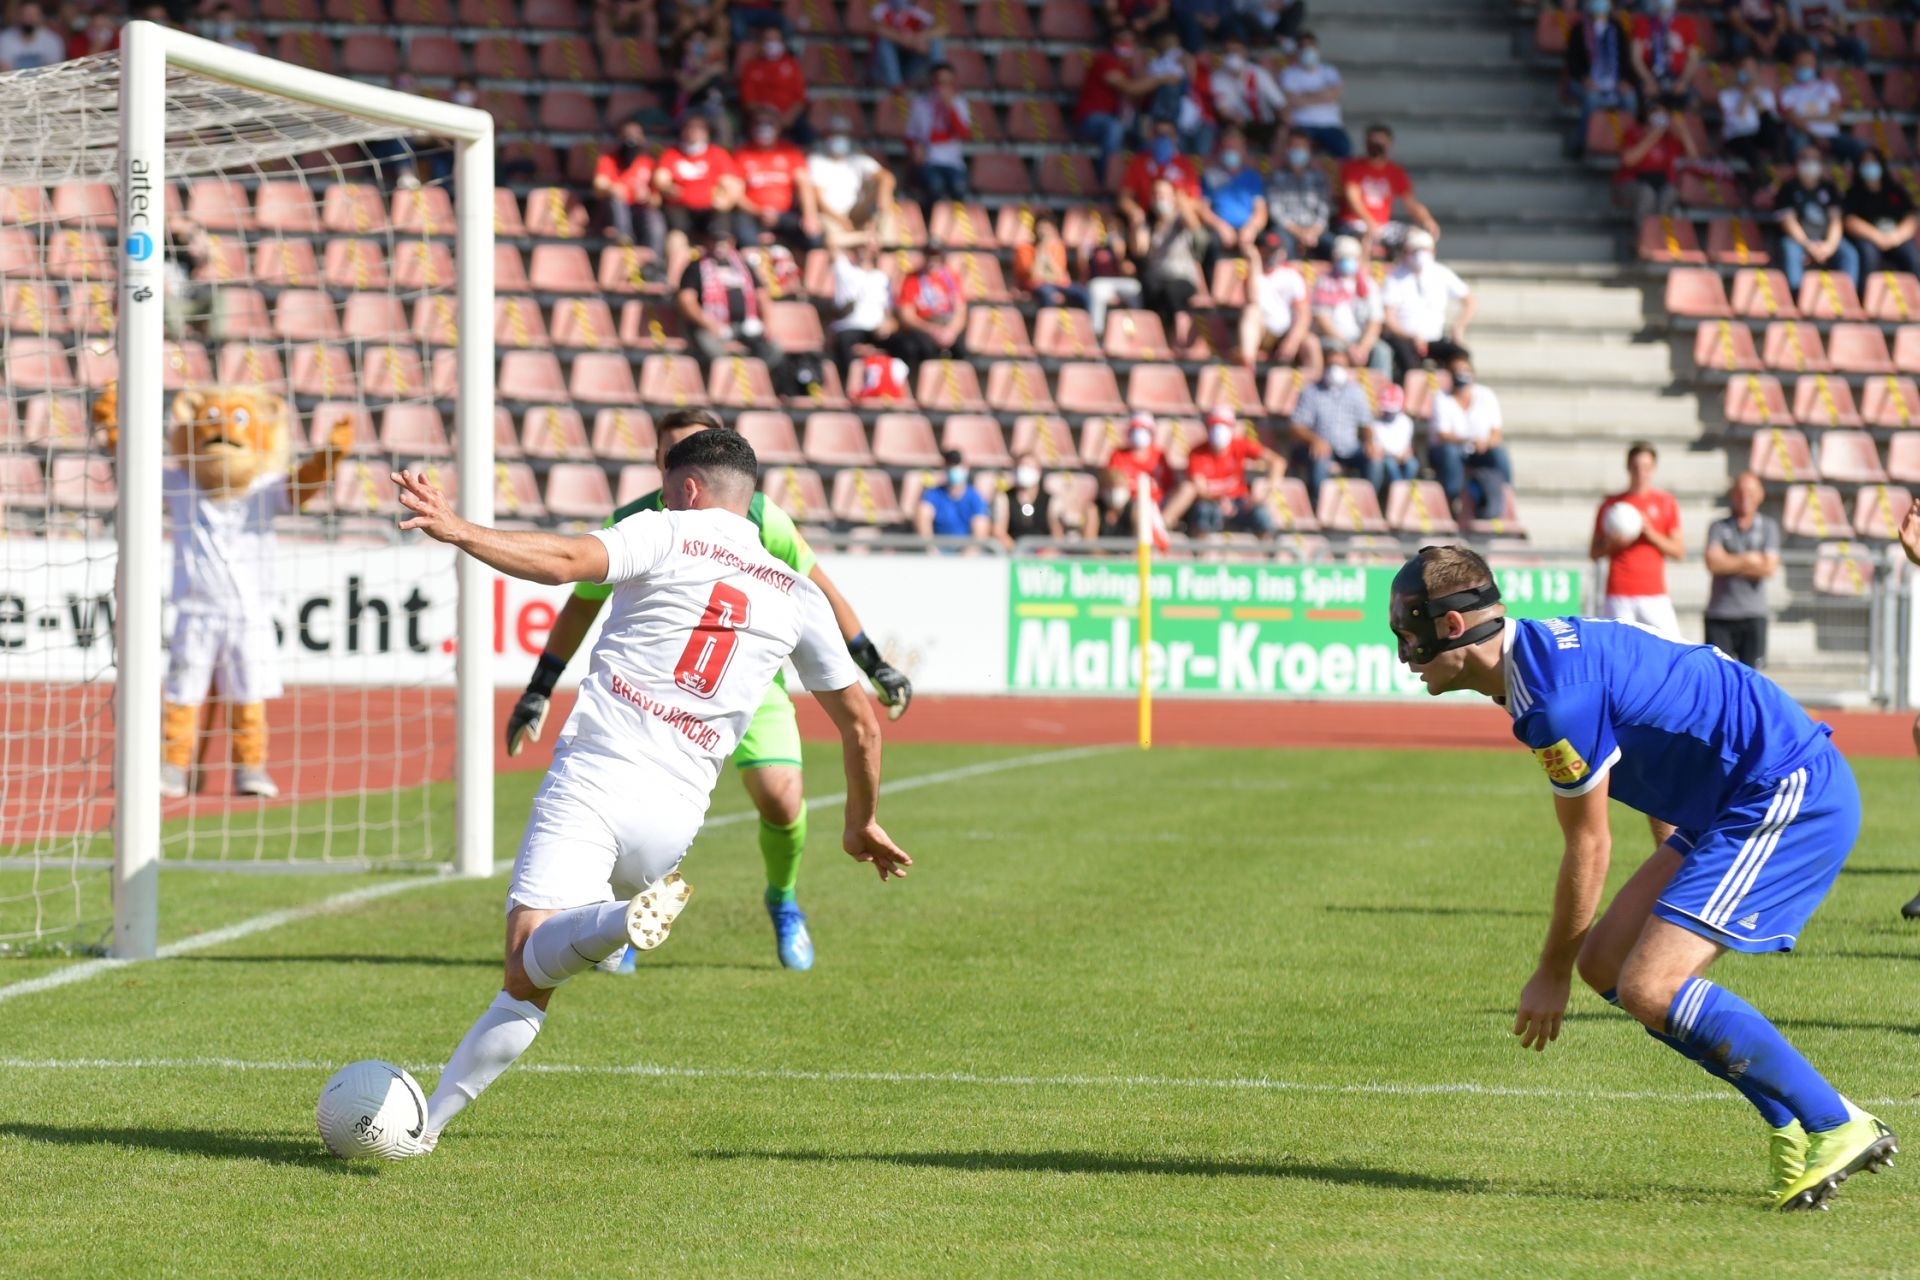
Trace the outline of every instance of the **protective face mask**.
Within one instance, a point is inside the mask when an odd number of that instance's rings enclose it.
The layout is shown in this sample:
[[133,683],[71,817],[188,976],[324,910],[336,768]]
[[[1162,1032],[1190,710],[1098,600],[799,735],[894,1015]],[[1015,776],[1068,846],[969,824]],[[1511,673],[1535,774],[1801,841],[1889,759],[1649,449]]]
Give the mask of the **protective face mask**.
[[1663,112],[1654,112],[1649,115],[1648,122],[1650,128],[1659,129],[1666,127],[1669,122],[1669,116]]
[[1325,374],[1327,384],[1333,388],[1340,388],[1347,384],[1349,377],[1349,371],[1345,365],[1329,365]]
[[1145,429],[1130,430],[1129,437],[1130,447],[1135,450],[1142,450],[1152,445],[1153,433]]
[[1107,505],[1111,508],[1120,508],[1125,506],[1130,498],[1130,491],[1123,487],[1107,489]]
[[1742,69],[1736,72],[1736,83],[1742,86],[1750,85],[1752,79],[1751,73],[1744,69]]
[[1655,0],[1654,9],[1655,13],[1661,16],[1671,16],[1676,10],[1676,0]]
[[1883,176],[1883,168],[1878,163],[1867,163],[1860,166],[1859,173],[1862,179],[1871,182],[1878,182]]
[[1351,258],[1341,258],[1335,261],[1335,267],[1337,274],[1344,276],[1352,276],[1357,273],[1359,264],[1357,259]]
[[1175,145],[1174,140],[1162,137],[1154,139],[1151,149],[1151,155],[1156,164],[1163,166],[1171,162],[1175,154]]
[[1015,470],[1015,484],[1021,488],[1031,488],[1040,482],[1040,472],[1036,469],[1023,467]]
[[708,142],[704,141],[684,142],[681,148],[683,154],[690,156],[700,156],[708,147]]
[[1164,219],[1173,217],[1176,211],[1176,206],[1172,201],[1160,200],[1154,202],[1154,211],[1157,216]]
[[224,41],[232,39],[235,35],[237,28],[235,23],[222,21],[215,24],[213,29],[216,40]]
[[1416,250],[1411,256],[1412,264],[1416,270],[1424,270],[1433,264],[1435,256],[1432,250]]
[[1223,425],[1215,425],[1208,428],[1208,439],[1212,448],[1216,450],[1225,449],[1231,442],[1234,433],[1231,428]]
[[1796,167],[1799,175],[1803,180],[1810,182],[1816,181],[1820,176],[1822,167],[1819,161],[1800,162]]
[[785,54],[784,43],[776,39],[762,42],[762,52],[764,57],[768,59],[779,59]]
[[1223,56],[1222,65],[1224,69],[1236,73],[1244,69],[1246,62],[1245,55],[1238,53],[1230,53]]
[[1794,68],[1794,79],[1800,83],[1809,83],[1816,77],[1816,68],[1805,66]]
[[837,157],[846,157],[851,151],[851,142],[849,138],[844,136],[833,136],[828,141],[828,150],[831,155]]
[[1588,0],[1587,12],[1594,17],[1604,17],[1609,14],[1611,7],[1610,0]]
[[457,105],[472,106],[477,104],[478,96],[476,91],[469,89],[461,89],[454,92],[451,100]]
[[966,485],[969,475],[968,469],[963,466],[956,466],[947,468],[946,474],[947,482],[950,487],[959,487]]
[[1472,369],[1455,370],[1452,375],[1453,383],[1456,389],[1471,387],[1474,383],[1475,379]]
[[1225,150],[1220,153],[1219,160],[1222,167],[1228,170],[1237,170],[1240,166],[1242,157],[1237,150]]
[[1298,60],[1303,67],[1310,68],[1318,67],[1320,60],[1320,53],[1316,46],[1306,46],[1299,51]]
[[777,137],[777,131],[773,126],[755,126],[753,133],[754,142],[762,147],[771,146]]
[[1303,169],[1308,165],[1311,159],[1311,153],[1308,149],[1300,148],[1290,148],[1287,154],[1289,163],[1294,169]]
[[1114,55],[1123,60],[1130,60],[1136,52],[1136,47],[1130,43],[1118,43],[1113,46]]

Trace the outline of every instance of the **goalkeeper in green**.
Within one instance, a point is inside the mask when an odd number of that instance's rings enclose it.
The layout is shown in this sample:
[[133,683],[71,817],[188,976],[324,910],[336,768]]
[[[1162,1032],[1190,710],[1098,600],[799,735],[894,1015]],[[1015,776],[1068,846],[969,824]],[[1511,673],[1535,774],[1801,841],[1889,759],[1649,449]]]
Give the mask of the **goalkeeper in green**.
[[[796,882],[809,824],[801,767],[801,746],[795,707],[781,679],[776,679],[732,758],[759,816],[759,844],[767,875],[766,905],[775,930],[778,959],[786,968],[804,970],[812,967],[814,952],[805,917],[796,903]],[[788,514],[756,493],[748,510],[767,551],[819,586],[828,599],[852,657],[871,680],[878,697],[896,720],[906,711],[913,692],[908,678],[884,660],[851,608],[821,568]],[[507,721],[506,742],[509,755],[519,755],[527,742],[539,740],[555,684],[597,618],[610,588],[583,581],[558,615],[530,682]],[[676,443],[703,429],[730,429],[715,414],[701,409],[678,409],[665,414],[657,424],[657,464]],[[638,511],[664,509],[658,489],[614,511],[606,522],[609,527]],[[620,972],[632,972],[634,957],[630,948],[619,963]]]

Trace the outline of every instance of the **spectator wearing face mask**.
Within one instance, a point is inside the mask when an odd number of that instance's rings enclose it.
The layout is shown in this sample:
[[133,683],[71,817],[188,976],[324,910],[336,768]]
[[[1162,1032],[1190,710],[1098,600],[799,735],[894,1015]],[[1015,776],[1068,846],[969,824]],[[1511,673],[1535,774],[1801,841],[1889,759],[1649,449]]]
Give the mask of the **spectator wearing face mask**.
[[1503,443],[1503,417],[1498,399],[1491,389],[1477,383],[1471,364],[1463,355],[1451,360],[1452,391],[1435,397],[1429,435],[1429,461],[1450,503],[1457,506],[1463,496],[1471,500],[1479,519],[1495,518],[1504,510],[1504,486],[1512,483],[1512,467]]
[[1251,280],[1249,305],[1242,311],[1238,328],[1238,354],[1242,364],[1253,369],[1265,354],[1273,363],[1288,366],[1319,363],[1319,344],[1313,339],[1308,287],[1303,276],[1288,258],[1285,241],[1277,230],[1268,230],[1257,241],[1262,271]]
[[1033,238],[1015,246],[1013,262],[1015,283],[1042,308],[1065,306],[1084,309],[1090,304],[1087,287],[1074,281],[1065,244],[1056,221],[1049,215],[1041,214],[1035,218]]
[[1845,195],[1843,228],[1857,249],[1861,280],[1881,270],[1894,270],[1920,275],[1920,251],[1916,251],[1915,232],[1920,225],[1912,198],[1900,184],[1887,179],[1885,155],[1877,149],[1869,149],[1857,162],[1854,181]]
[[1564,64],[1570,94],[1579,107],[1579,116],[1566,138],[1566,152],[1575,159],[1584,155],[1591,117],[1597,112],[1609,110],[1636,111],[1638,100],[1631,83],[1630,63],[1632,39],[1631,26],[1627,18],[1614,12],[1611,0],[1584,0],[1585,18],[1570,29]]
[[66,59],[66,41],[59,32],[46,25],[44,13],[40,5],[27,2],[19,7],[15,24],[0,31],[0,70],[11,71],[37,68],[56,64]]
[[1251,43],[1259,45],[1280,44],[1284,52],[1297,38],[1306,17],[1306,0],[1238,0],[1242,24]]
[[1130,226],[1137,227],[1146,223],[1156,185],[1163,182],[1169,184],[1176,195],[1195,200],[1202,195],[1198,172],[1191,159],[1179,153],[1176,126],[1170,121],[1155,122],[1153,135],[1147,146],[1133,156],[1122,175],[1116,203],[1120,212]]
[[1789,32],[1788,15],[1785,0],[1732,0],[1727,15],[1730,27],[1729,50],[1736,57],[1756,56],[1771,61],[1778,61],[1783,40]]
[[1270,176],[1267,194],[1270,223],[1286,238],[1289,255],[1298,259],[1330,256],[1332,246],[1330,223],[1332,212],[1332,189],[1323,170],[1315,163],[1311,137],[1296,127],[1288,136],[1286,149]]
[[1312,32],[1302,31],[1294,60],[1280,72],[1279,86],[1287,101],[1289,119],[1294,131],[1305,135],[1325,154],[1344,161],[1352,155],[1352,142],[1345,129],[1341,101],[1345,87],[1340,72],[1323,58],[1317,39]]
[[702,117],[691,116],[682,124],[679,145],[663,150],[654,167],[653,181],[668,231],[666,250],[670,273],[686,258],[688,240],[698,224],[705,225],[713,214],[727,214],[739,205],[745,186],[729,153],[710,142],[708,122]]
[[971,473],[958,449],[945,452],[945,486],[926,488],[922,493],[914,517],[915,529],[921,537],[971,538],[976,541],[986,541],[989,535],[991,511],[985,499],[971,483]]
[[1378,247],[1396,249],[1406,241],[1409,224],[1393,218],[1396,201],[1404,210],[1408,219],[1435,240],[1440,239],[1440,228],[1428,209],[1414,196],[1414,185],[1404,169],[1391,159],[1393,135],[1390,127],[1375,123],[1366,132],[1366,156],[1349,160],[1341,167],[1340,179],[1345,206],[1341,231],[1359,237],[1369,258]]
[[1478,305],[1469,287],[1451,269],[1437,262],[1432,241],[1417,231],[1409,236],[1402,260],[1388,273],[1381,292],[1387,342],[1393,351],[1398,376],[1429,362],[1445,365],[1464,355],[1467,332]]
[[782,133],[801,146],[811,145],[814,133],[806,118],[808,89],[800,62],[788,49],[779,26],[767,25],[760,29],[740,72],[737,96],[743,110],[751,116],[770,111]]
[[1677,0],[1652,0],[1647,12],[1635,16],[1630,51],[1630,65],[1643,99],[1664,98],[1670,107],[1682,109],[1695,97],[1696,82],[1702,63],[1699,32],[1694,17],[1677,14]]
[[1087,302],[1093,337],[1103,334],[1107,309],[1114,305],[1136,306],[1141,293],[1139,267],[1131,253],[1131,233],[1117,228],[1110,228],[1107,237],[1082,247],[1080,275],[1087,281]]
[[1101,477],[1101,483],[1096,495],[1092,524],[1084,531],[1088,538],[1111,540],[1135,538],[1136,532],[1133,509],[1134,493],[1127,476],[1110,467]]
[[929,359],[965,359],[964,340],[969,308],[957,275],[947,264],[943,248],[938,242],[929,242],[922,266],[902,281],[895,307],[896,330],[887,343],[887,350],[917,372],[921,363]]
[[704,374],[714,361],[728,355],[728,342],[739,342],[764,363],[777,383],[785,360],[783,352],[766,337],[755,278],[738,251],[730,219],[718,215],[709,229],[709,249],[684,269],[679,278],[676,299],[682,327]]
[[855,149],[846,117],[833,117],[824,144],[809,156],[807,171],[817,199],[824,236],[830,246],[877,230],[885,232],[895,191],[895,177],[871,155]]
[[1150,76],[1137,68],[1138,45],[1131,31],[1117,32],[1110,46],[1094,56],[1082,81],[1074,112],[1074,130],[1077,140],[1098,145],[1097,171],[1105,174],[1113,157],[1120,152],[1139,108],[1153,92],[1167,84],[1179,83],[1173,78]]
[[1790,288],[1797,294],[1807,266],[1843,272],[1858,285],[1860,281],[1860,254],[1843,236],[1843,197],[1826,175],[1826,166],[1817,148],[1808,143],[1798,151],[1794,175],[1778,187],[1772,199],[1781,231],[1780,263]]
[[1241,36],[1241,23],[1234,0],[1172,0],[1171,16],[1183,47],[1190,53],[1198,53],[1208,47],[1221,47],[1226,41]]
[[[87,16],[85,24],[68,38],[66,54],[68,60],[112,51],[119,47],[119,27],[115,16],[106,9],[96,9]],[[230,6],[223,5],[215,10],[209,32],[210,37],[221,43],[241,38],[233,21],[234,16]],[[222,13],[226,19],[225,38],[220,35]],[[258,51],[248,44],[249,51]]]
[[1202,288],[1201,263],[1203,225],[1198,200],[1178,194],[1171,183],[1163,180],[1155,184],[1149,218],[1132,229],[1132,256],[1140,265],[1141,302],[1159,316],[1168,335],[1174,334],[1178,317],[1186,312],[1192,299]]
[[1203,261],[1209,278],[1217,261],[1230,256],[1256,257],[1255,245],[1268,223],[1265,179],[1246,162],[1245,140],[1238,130],[1229,129],[1222,135],[1220,151],[1202,178],[1203,201],[1199,213],[1209,235]]
[[930,222],[935,205],[941,201],[963,202],[970,196],[965,148],[972,139],[972,113],[969,103],[959,92],[957,75],[952,67],[942,63],[933,68],[931,89],[913,102],[906,123],[906,139],[924,214]]
[[655,165],[641,123],[630,120],[622,126],[617,144],[598,158],[593,181],[594,192],[607,202],[608,218],[618,242],[631,246],[639,237],[657,257],[664,255],[667,226],[653,181]]
[[1148,479],[1150,499],[1157,504],[1163,502],[1174,487],[1175,478],[1173,470],[1158,442],[1158,427],[1152,414],[1142,411],[1133,414],[1129,420],[1124,447],[1113,452],[1107,463],[1109,474],[1117,477],[1130,493],[1142,475]]
[[725,89],[730,78],[726,39],[710,34],[705,28],[696,28],[689,33],[681,44],[681,52],[674,78],[675,91],[673,114],[674,122],[683,124],[690,116],[699,115],[712,124],[725,120]]
[[804,154],[793,144],[782,140],[776,116],[765,109],[752,122],[747,143],[733,155],[743,183],[743,198],[736,219],[741,244],[782,242],[817,248],[822,237],[818,206]]
[[891,281],[877,263],[878,250],[871,240],[860,240],[841,247],[832,258],[832,304],[826,309],[833,357],[837,366],[847,367],[857,355],[869,354],[893,335],[894,327]]
[[1816,50],[1827,56],[1842,60],[1856,67],[1865,66],[1868,51],[1864,42],[1848,34],[1845,25],[1849,14],[1842,0],[1785,0],[1788,11],[1788,33],[1783,51],[1792,56],[1804,49]]
[[1795,152],[1810,144],[1843,161],[1852,160],[1864,149],[1864,145],[1841,130],[1842,93],[1836,84],[1820,75],[1817,57],[1811,49],[1804,49],[1794,58],[1791,82],[1779,91],[1778,100]]
[[1037,458],[1029,454],[1024,454],[1015,460],[1012,487],[996,494],[992,504],[991,528],[994,537],[1006,550],[1013,550],[1017,541],[1026,538],[1050,538],[1057,541],[1065,537],[1065,528],[1052,497],[1042,487],[1042,472]]
[[1269,145],[1284,116],[1289,100],[1266,67],[1249,61],[1244,42],[1235,37],[1225,42],[1210,76],[1212,107],[1222,126],[1237,128],[1245,138],[1263,149]]
[[1677,167],[1680,159],[1697,160],[1700,154],[1690,132],[1676,128],[1667,107],[1656,104],[1645,111],[1644,118],[1631,127],[1623,141],[1623,149],[1613,182],[1626,192],[1636,219],[1671,213],[1677,201]]
[[1383,340],[1383,313],[1377,288],[1362,267],[1360,243],[1351,236],[1342,236],[1333,241],[1331,270],[1318,273],[1312,286],[1311,305],[1313,328],[1324,354],[1338,350],[1345,354],[1351,367],[1369,367],[1384,376],[1392,371],[1393,352]]
[[1202,535],[1233,531],[1270,536],[1276,529],[1276,519],[1248,478],[1249,467],[1283,471],[1286,461],[1261,444],[1227,406],[1215,406],[1206,413],[1207,438],[1188,453],[1186,476],[1166,506],[1166,522],[1171,525],[1183,522],[1190,534]]
[[1316,505],[1323,485],[1337,472],[1348,476],[1364,477],[1377,492],[1383,486],[1384,466],[1369,450],[1374,413],[1364,388],[1353,377],[1344,351],[1328,351],[1321,381],[1303,387],[1288,426],[1294,443],[1296,466],[1305,472],[1306,484]]
[[875,83],[882,88],[897,90],[909,84],[917,84],[935,64],[944,61],[944,27],[931,12],[911,0],[884,0],[870,10],[873,30],[873,68]]
[[[264,52],[263,45],[240,27],[237,11],[232,5],[223,3],[215,7],[209,16],[205,34],[218,43],[247,52],[258,53]],[[105,17],[108,28],[112,29],[112,19],[103,13],[97,12],[89,21],[89,31],[93,30],[93,19]],[[117,47],[117,32],[114,45],[109,47]]]
[[1169,28],[1157,37],[1157,52],[1146,64],[1143,74],[1157,86],[1148,95],[1144,114],[1153,122],[1168,121],[1175,126],[1177,140],[1182,150],[1197,155],[1211,152],[1218,121],[1210,95],[1207,63],[1182,50],[1175,33]]
[[1721,90],[1718,98],[1722,122],[1722,145],[1725,152],[1747,165],[1749,192],[1760,179],[1766,165],[1781,149],[1783,140],[1778,101],[1773,91],[1762,81],[1755,57],[1748,55],[1737,64],[1733,81]]
[[1419,467],[1414,448],[1414,424],[1405,410],[1405,393],[1397,383],[1385,382],[1378,388],[1376,409],[1368,444],[1368,453],[1380,466],[1380,495],[1384,503],[1387,488],[1396,481],[1411,481],[1418,477]]

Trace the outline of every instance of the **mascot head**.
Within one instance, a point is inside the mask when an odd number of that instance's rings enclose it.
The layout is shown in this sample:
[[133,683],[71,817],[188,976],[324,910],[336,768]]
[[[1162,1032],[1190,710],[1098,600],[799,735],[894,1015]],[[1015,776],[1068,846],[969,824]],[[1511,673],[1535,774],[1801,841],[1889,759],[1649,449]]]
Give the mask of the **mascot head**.
[[190,472],[199,488],[212,497],[229,497],[245,492],[258,477],[285,471],[289,465],[288,408],[284,398],[253,388],[205,387],[184,389],[175,395],[168,443],[170,455]]

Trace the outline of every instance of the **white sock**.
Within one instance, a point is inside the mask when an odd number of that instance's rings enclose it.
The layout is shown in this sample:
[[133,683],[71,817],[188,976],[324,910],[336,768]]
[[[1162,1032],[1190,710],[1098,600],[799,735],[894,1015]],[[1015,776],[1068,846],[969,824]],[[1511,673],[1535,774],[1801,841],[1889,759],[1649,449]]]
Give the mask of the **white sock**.
[[538,988],[551,989],[595,965],[628,943],[627,921],[628,902],[618,901],[590,905],[556,913],[532,930],[523,948],[521,959],[530,981]]
[[533,1042],[543,1023],[545,1011],[502,990],[465,1035],[446,1066],[429,1101],[427,1131],[435,1135],[521,1056]]

